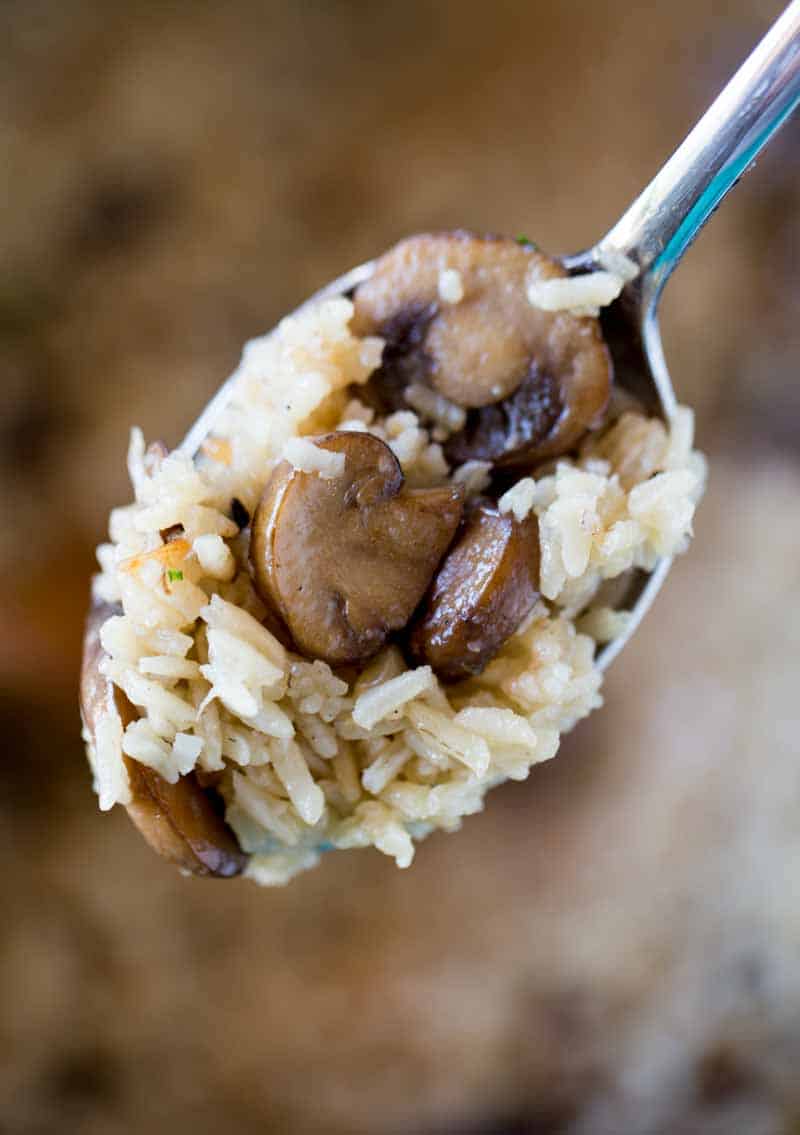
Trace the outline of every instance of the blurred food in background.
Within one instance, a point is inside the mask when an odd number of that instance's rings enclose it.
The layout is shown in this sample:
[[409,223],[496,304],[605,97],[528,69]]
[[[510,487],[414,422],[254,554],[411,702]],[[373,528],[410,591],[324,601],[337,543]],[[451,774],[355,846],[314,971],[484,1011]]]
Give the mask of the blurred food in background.
[[0,141],[6,185],[0,260],[1,697],[6,781],[0,804],[6,920],[0,935],[0,1128],[11,1131],[152,1132],[553,1132],[628,1135],[791,1132],[800,1122],[800,781],[797,760],[800,617],[796,602],[800,475],[797,305],[800,285],[800,135],[790,123],[701,238],[667,291],[663,336],[680,396],[698,408],[698,443],[712,456],[710,487],[691,554],[678,565],[652,617],[607,680],[607,708],[574,733],[555,762],[496,792],[456,840],[429,839],[410,872],[398,873],[378,855],[336,856],[280,894],[181,879],[147,849],[122,814],[97,815],[79,734],[75,696],[88,578],[108,508],[129,498],[122,456],[132,422],[174,445],[251,338],[319,286],[409,232],[456,226],[527,233],[553,252],[583,247],[613,220],[691,125],[781,6],[761,2],[646,4],[471,3],[173,3],[10,2],[0,8]]

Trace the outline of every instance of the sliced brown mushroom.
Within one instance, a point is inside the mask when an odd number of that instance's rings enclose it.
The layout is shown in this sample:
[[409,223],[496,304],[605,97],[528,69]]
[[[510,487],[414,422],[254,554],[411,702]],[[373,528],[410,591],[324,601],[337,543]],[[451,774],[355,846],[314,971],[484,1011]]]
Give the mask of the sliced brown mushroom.
[[420,661],[431,665],[441,678],[453,680],[480,673],[532,609],[538,597],[539,565],[538,523],[532,516],[519,523],[512,515],[504,514],[490,501],[478,497],[468,505],[461,531],[437,573],[419,618],[412,630],[410,641],[411,653]]
[[[227,878],[241,873],[249,858],[241,851],[231,830],[215,809],[209,792],[203,789],[193,773],[180,778],[176,784],[169,784],[153,770],[127,757],[125,761],[132,795],[127,811],[133,822],[153,849],[168,861],[195,875]],[[98,605],[91,611],[87,622],[80,687],[82,718],[91,737],[112,697],[124,726],[137,717],[136,710],[119,690],[99,671],[103,652],[99,636],[101,626],[113,611],[108,605]]]
[[[518,466],[565,453],[598,420],[608,401],[612,376],[610,358],[596,319],[565,312],[546,312],[529,304],[526,283],[531,274],[544,279],[566,276],[565,268],[530,246],[506,239],[458,233],[414,236],[398,244],[378,261],[373,275],[355,290],[353,328],[358,335],[379,334],[387,340],[381,367],[364,390],[364,398],[385,411],[399,407],[403,391],[411,382],[424,382],[470,412],[464,430],[450,439],[450,460],[478,459]],[[447,269],[459,272],[464,297],[457,303],[442,302],[439,296],[440,274]]]
[[340,476],[328,477],[301,471],[283,460],[273,472],[253,520],[250,554],[257,588],[262,598],[286,624],[299,651],[332,664],[359,663],[379,651],[390,632],[407,626],[457,528],[463,509],[460,491],[455,488],[405,489],[401,466],[388,446],[368,433],[341,431],[315,439],[318,448],[345,455],[344,470]]
[[537,362],[532,359],[527,372],[517,389],[508,397],[496,403],[469,412],[464,427],[446,441],[444,448],[447,458],[454,466],[470,460],[489,461],[502,467],[528,463],[544,455],[538,439],[547,437],[556,425],[563,411],[559,383],[551,374],[541,371]]

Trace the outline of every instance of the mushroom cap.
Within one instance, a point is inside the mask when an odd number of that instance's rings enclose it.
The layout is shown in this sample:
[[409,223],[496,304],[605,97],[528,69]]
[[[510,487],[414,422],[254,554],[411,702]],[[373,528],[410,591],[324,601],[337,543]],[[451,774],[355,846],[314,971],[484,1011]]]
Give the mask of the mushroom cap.
[[365,432],[339,431],[313,440],[317,447],[345,455],[342,475],[325,477],[298,469],[283,460],[272,473],[253,520],[250,554],[257,591],[289,629],[298,651],[333,664],[359,663],[377,652],[391,632],[407,626],[458,526],[463,509],[461,491],[455,487],[407,490],[399,462],[386,443]]
[[[379,259],[372,275],[355,290],[353,328],[359,335],[378,334],[387,339],[383,364],[370,383],[387,391],[384,401],[396,404],[397,393],[386,390],[394,385],[404,388],[412,381],[428,383],[447,398],[471,411],[460,444],[460,459],[487,459],[506,465],[527,463],[566,452],[601,415],[608,401],[612,377],[610,357],[596,319],[564,311],[550,312],[532,306],[527,297],[528,280],[566,277],[564,266],[528,245],[500,237],[481,237],[462,232],[418,235],[404,240]],[[541,386],[548,409],[524,429],[509,427],[505,446],[501,442],[506,403],[528,381],[522,401],[509,407],[518,427],[521,413],[536,397]],[[462,281],[463,298],[454,304],[441,301],[438,290],[441,272],[456,269]],[[491,416],[487,424],[480,417],[485,407]]]
[[460,532],[437,573],[410,638],[411,653],[422,662],[430,664],[441,678],[456,680],[480,673],[532,609],[538,597],[539,565],[538,521],[533,516],[519,522],[513,515],[501,513],[492,501],[476,497],[468,506]]
[[[214,808],[208,791],[202,788],[193,772],[184,776],[171,785],[152,769],[125,756],[132,796],[131,803],[126,806],[130,818],[153,849],[169,862],[195,875],[228,878],[241,873],[249,857],[241,851],[232,831]],[[99,636],[101,626],[114,611],[109,605],[101,604],[93,607],[87,620],[80,688],[81,714],[90,736],[94,737],[96,726],[112,698],[124,726],[137,718],[136,710],[120,690],[116,689],[100,670],[100,663],[104,655]]]

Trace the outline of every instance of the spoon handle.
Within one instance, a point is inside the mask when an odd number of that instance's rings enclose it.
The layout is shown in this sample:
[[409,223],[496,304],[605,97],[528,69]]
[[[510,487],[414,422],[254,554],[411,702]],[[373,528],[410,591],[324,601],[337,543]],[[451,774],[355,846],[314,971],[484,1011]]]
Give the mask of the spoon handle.
[[651,299],[655,299],[675,266],[718,204],[800,102],[800,0],[792,1],[662,169],[597,246],[596,255],[608,249],[623,252],[638,263],[645,277],[644,286]]

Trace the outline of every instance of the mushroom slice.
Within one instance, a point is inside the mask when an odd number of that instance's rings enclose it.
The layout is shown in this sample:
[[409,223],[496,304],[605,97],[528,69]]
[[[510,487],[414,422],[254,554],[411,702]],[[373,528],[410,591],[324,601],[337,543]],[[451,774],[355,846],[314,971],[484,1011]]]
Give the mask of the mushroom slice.
[[441,678],[456,680],[480,673],[532,609],[538,597],[539,565],[538,525],[535,516],[519,522],[511,515],[501,513],[494,503],[482,498],[477,498],[468,505],[461,531],[440,568],[410,638],[411,653],[422,662],[430,664]]
[[514,393],[497,403],[469,411],[464,427],[446,441],[444,448],[448,460],[455,465],[471,460],[489,461],[501,467],[527,463],[541,455],[540,439],[547,436],[556,426],[562,411],[559,385],[552,375],[541,371],[536,361],[532,359],[527,373]]
[[[470,412],[463,437],[456,435],[450,443],[461,460],[486,459],[509,465],[525,464],[566,453],[599,418],[607,404],[612,378],[611,360],[596,319],[564,311],[548,313],[531,305],[527,297],[528,280],[565,277],[565,268],[532,247],[508,239],[456,233],[410,237],[380,258],[371,277],[355,290],[353,328],[360,335],[377,334],[387,339],[382,364],[363,391],[368,402],[394,409],[410,382],[424,382]],[[446,303],[439,295],[440,278],[445,270],[458,272],[463,299]],[[532,406],[537,412],[525,419]]]
[[387,445],[369,433],[340,431],[315,439],[319,448],[344,455],[343,473],[328,477],[298,470],[285,460],[274,469],[254,517],[250,554],[258,593],[287,626],[298,649],[308,656],[335,664],[359,663],[379,651],[390,632],[405,627],[424,593],[459,524],[463,507],[459,488],[406,489],[400,463]]
[[[177,866],[195,875],[227,878],[241,873],[249,858],[241,851],[231,830],[216,810],[209,792],[203,789],[193,773],[181,777],[176,784],[169,784],[153,770],[125,756],[132,796],[131,803],[127,805],[128,814],[147,842],[160,855]],[[124,727],[137,717],[137,712],[121,691],[115,689],[99,668],[103,653],[99,637],[100,627],[114,611],[107,605],[97,605],[91,610],[87,623],[80,686],[82,718],[91,738],[112,697]]]

